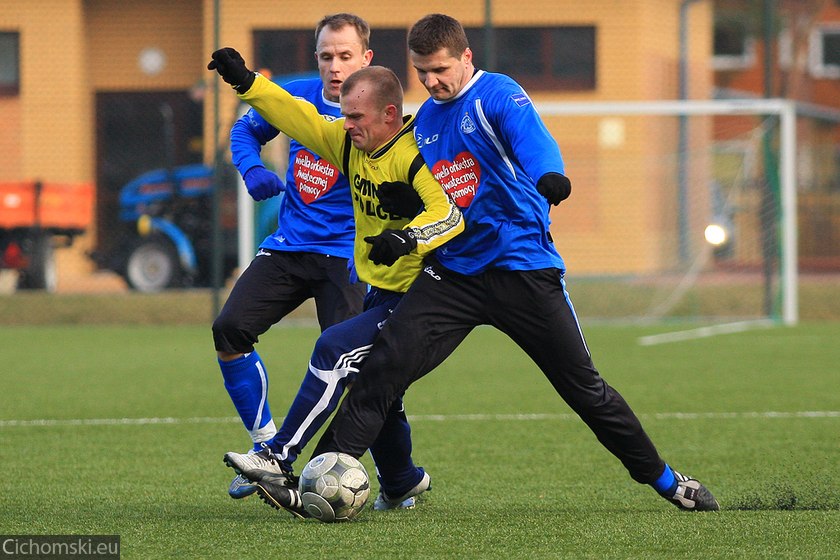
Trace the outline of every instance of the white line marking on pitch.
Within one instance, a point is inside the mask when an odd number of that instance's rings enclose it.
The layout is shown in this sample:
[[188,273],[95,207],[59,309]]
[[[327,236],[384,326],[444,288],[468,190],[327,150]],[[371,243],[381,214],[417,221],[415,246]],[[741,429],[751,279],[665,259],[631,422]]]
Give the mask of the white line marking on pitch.
[[[16,420],[0,420],[0,428],[21,427],[90,426],[174,425],[193,424],[224,424],[242,422],[238,417],[200,417],[184,418],[161,417],[157,418],[48,419]],[[755,412],[681,412],[638,414],[641,419],[672,420],[774,418],[778,419],[801,418],[840,418],[840,411],[797,411],[789,412],[767,411]],[[573,420],[579,418],[573,414],[536,414],[467,414],[445,415],[408,415],[410,421],[522,421],[547,420]]]
[[714,325],[687,330],[670,332],[659,334],[640,337],[637,343],[642,346],[649,346],[710,337],[725,334],[730,334],[744,332],[759,328],[770,328],[776,326],[772,320],[755,320],[753,321],[746,321],[724,324]]

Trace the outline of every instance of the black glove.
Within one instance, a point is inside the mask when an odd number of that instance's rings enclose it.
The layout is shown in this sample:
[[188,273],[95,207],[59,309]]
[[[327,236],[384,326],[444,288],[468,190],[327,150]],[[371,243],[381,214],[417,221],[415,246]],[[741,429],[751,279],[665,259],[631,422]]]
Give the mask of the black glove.
[[238,93],[246,93],[255,80],[256,73],[246,67],[245,62],[241,55],[234,49],[229,47],[225,47],[212,53],[212,61],[207,65],[208,70],[216,70],[225,82],[231,85]]
[[550,204],[557,205],[571,194],[571,184],[569,179],[565,176],[559,173],[553,172],[549,172],[540,177],[536,185],[538,192],[547,199]]
[[416,190],[407,183],[399,182],[382,182],[379,187],[378,194],[380,205],[385,212],[394,215],[411,218],[415,216],[423,209],[424,205],[422,200]]
[[369,259],[375,264],[383,264],[387,266],[392,266],[399,257],[409,254],[417,245],[417,241],[414,234],[411,230],[397,230],[389,229],[376,236],[369,236],[364,238],[364,241],[372,245],[369,255]]

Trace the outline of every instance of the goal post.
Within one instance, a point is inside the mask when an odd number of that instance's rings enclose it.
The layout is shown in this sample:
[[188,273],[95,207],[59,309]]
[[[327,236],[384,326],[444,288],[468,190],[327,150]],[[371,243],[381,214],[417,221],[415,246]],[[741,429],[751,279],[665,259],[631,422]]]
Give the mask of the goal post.
[[[796,154],[797,146],[797,118],[795,102],[778,99],[755,100],[568,102],[535,101],[535,105],[562,149],[573,186],[572,198],[552,210],[552,230],[557,248],[566,260],[570,275],[592,295],[591,316],[629,320],[697,319],[715,322],[749,319],[768,319],[792,326],[798,319]],[[721,249],[702,241],[704,225],[711,225],[717,199],[727,196],[737,218],[735,248]],[[748,300],[746,277],[749,271],[761,286],[750,288],[772,295],[773,307],[761,306],[746,310],[739,299]],[[700,302],[726,290],[722,287],[728,281],[744,284],[731,290],[733,316]],[[733,178],[727,185],[726,150],[733,145],[742,145],[741,169],[728,172]],[[630,307],[624,316],[606,307]],[[760,176],[764,177],[764,187],[754,186]],[[619,283],[628,289],[611,292]],[[748,242],[751,235],[763,236],[757,241]],[[578,308],[587,316],[587,302]],[[758,255],[747,255],[749,244]],[[682,200],[686,190],[692,199]],[[773,200],[768,211],[767,195]],[[762,279],[762,264],[768,271]],[[683,242],[692,245],[688,253]],[[692,183],[684,189],[685,178]]]

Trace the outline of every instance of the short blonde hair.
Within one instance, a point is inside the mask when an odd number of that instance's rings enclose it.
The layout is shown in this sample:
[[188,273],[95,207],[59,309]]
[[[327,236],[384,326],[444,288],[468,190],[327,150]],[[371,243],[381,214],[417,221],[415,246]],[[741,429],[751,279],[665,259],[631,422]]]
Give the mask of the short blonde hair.
[[397,109],[398,116],[402,117],[403,105],[403,91],[400,81],[394,72],[388,68],[374,65],[362,68],[354,72],[342,83],[340,92],[343,97],[357,85],[362,82],[369,84],[375,100],[382,109],[388,105],[394,105]]

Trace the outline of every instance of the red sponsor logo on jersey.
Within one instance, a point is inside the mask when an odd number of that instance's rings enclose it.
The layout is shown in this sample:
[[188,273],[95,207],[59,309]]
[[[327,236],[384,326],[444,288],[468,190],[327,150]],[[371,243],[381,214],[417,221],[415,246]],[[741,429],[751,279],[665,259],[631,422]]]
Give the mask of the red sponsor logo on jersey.
[[309,152],[301,150],[296,154],[294,165],[294,175],[298,190],[304,203],[309,204],[316,200],[329,191],[337,181],[339,174],[338,169],[326,161],[318,159]]
[[459,207],[465,208],[470,205],[478,189],[480,178],[480,167],[475,157],[468,152],[460,152],[453,161],[443,160],[438,161],[431,169],[434,176],[441,184],[445,190]]

